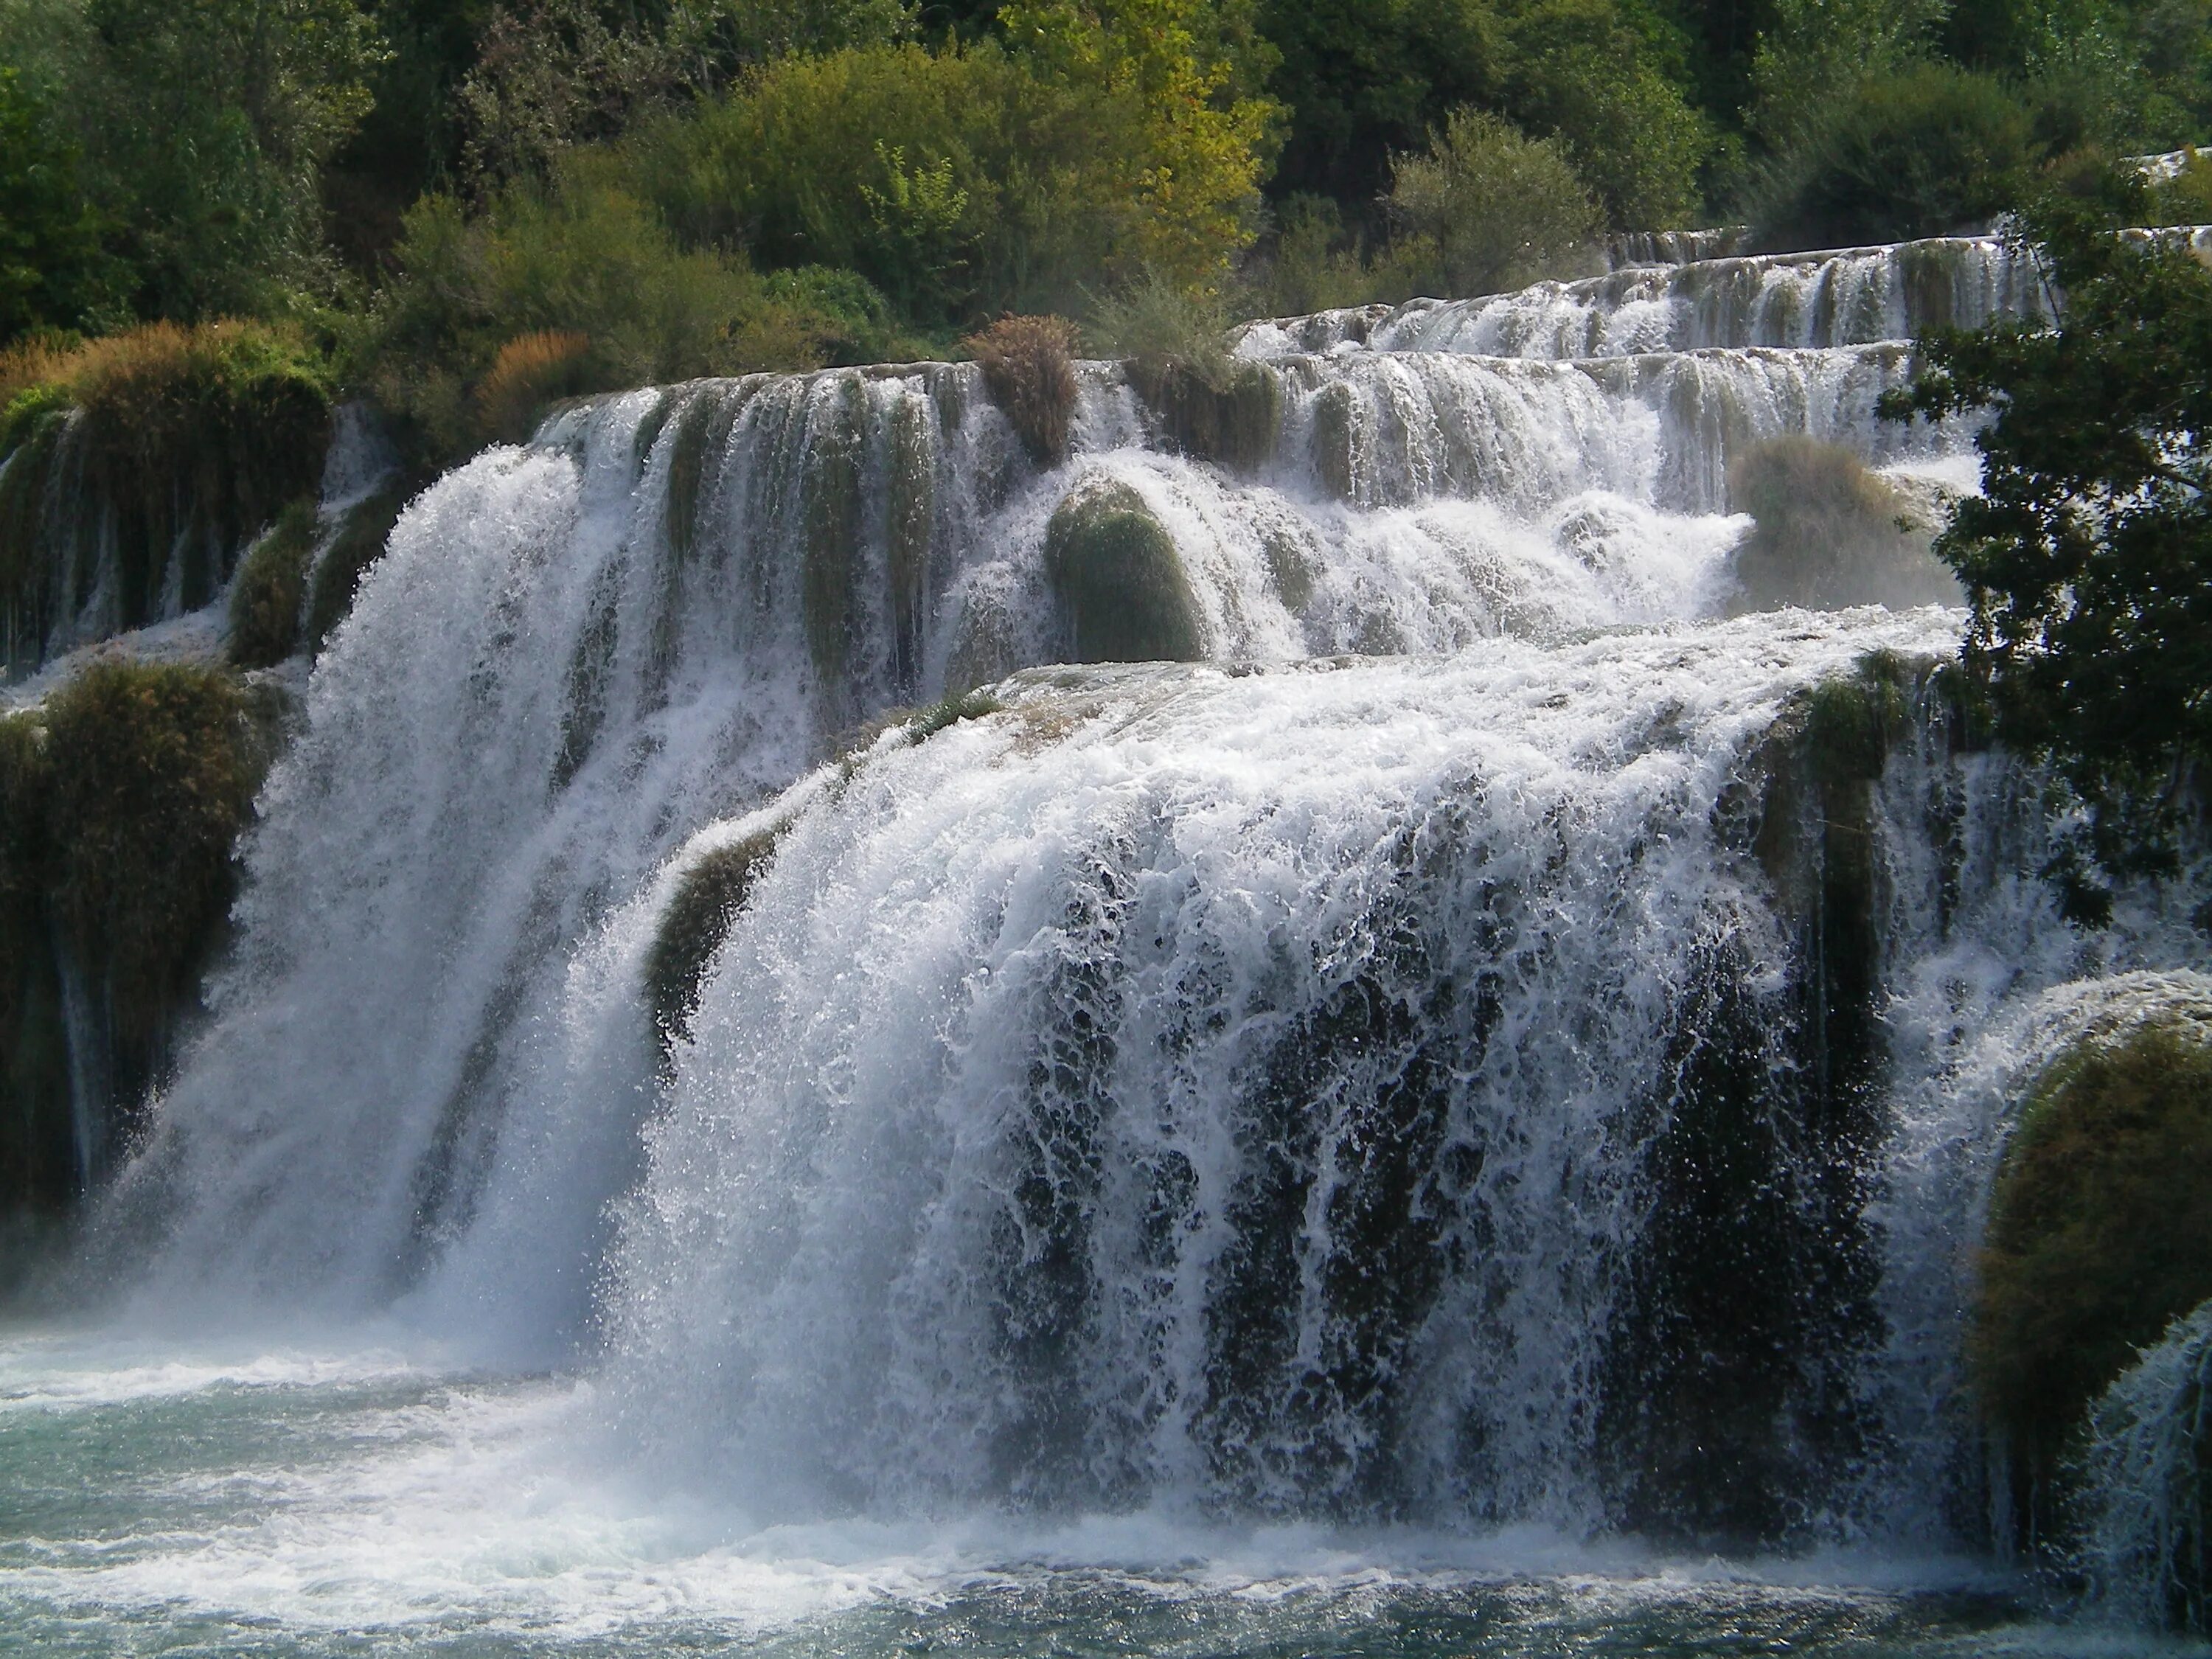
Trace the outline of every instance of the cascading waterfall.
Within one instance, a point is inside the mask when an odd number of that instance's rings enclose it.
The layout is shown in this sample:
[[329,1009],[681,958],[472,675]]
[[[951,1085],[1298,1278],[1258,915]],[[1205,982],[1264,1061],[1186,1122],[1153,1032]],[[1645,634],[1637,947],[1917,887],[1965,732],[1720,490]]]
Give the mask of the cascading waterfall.
[[[1862,1536],[1974,1542],[1979,1453],[1955,1388],[1959,1250],[1975,1224],[1968,1056],[2053,985],[2187,958],[2187,927],[2138,895],[2094,936],[2058,925],[2033,872],[2054,829],[2039,777],[1963,744],[1924,666],[1955,645],[1954,612],[1778,613],[1728,621],[1728,461],[1760,439],[1808,432],[1899,469],[1955,469],[1968,433],[1879,423],[1874,401],[1909,370],[1906,326],[2035,306],[1999,244],[1964,240],[1794,260],[1712,260],[1478,301],[1254,327],[1242,349],[1267,379],[1266,432],[1230,465],[1182,453],[1119,370],[1087,364],[1066,463],[1036,468],[969,368],[921,366],[698,383],[594,401],[458,470],[410,506],[310,683],[304,732],[269,784],[214,1012],[94,1237],[149,1320],[236,1304],[350,1314],[393,1306],[497,1362],[591,1363],[622,1443],[679,1482],[743,1490],[766,1515],[1181,1505],[1202,1514],[1347,1516],[1769,1542]],[[1065,502],[1106,492],[1172,538],[1202,662],[1077,668],[1052,547]],[[656,1028],[647,983],[675,933],[702,940],[681,1029]],[[702,920],[694,874],[743,848],[744,884]],[[1825,726],[1836,687],[1881,737],[1849,750]]]

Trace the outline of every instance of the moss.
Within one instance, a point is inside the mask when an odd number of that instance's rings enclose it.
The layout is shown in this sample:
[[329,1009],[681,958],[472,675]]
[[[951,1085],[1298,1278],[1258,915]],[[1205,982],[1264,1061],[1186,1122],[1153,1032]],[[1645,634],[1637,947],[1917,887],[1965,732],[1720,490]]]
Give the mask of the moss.
[[1074,661],[1197,661],[1204,657],[1204,625],[1173,539],[1133,488],[1111,483],[1082,490],[1062,501],[1048,525],[1045,552],[1046,572],[1068,627]]
[[994,697],[970,689],[945,697],[935,705],[918,714],[906,723],[915,742],[922,742],[958,722],[981,718],[1004,711],[1006,705]]
[[857,376],[846,376],[836,382],[828,406],[810,423],[809,443],[801,473],[805,544],[801,599],[809,650],[821,684],[826,708],[842,721],[842,700],[858,611],[857,573],[862,526],[863,450],[866,408],[865,386]]
[[909,396],[900,399],[892,421],[888,534],[888,572],[890,583],[894,681],[902,687],[913,687],[921,677],[929,556],[933,535],[937,477],[929,402]]
[[1303,611],[1310,601],[1320,574],[1320,562],[1308,540],[1286,525],[1268,525],[1262,532],[1262,556],[1279,598],[1285,608],[1295,614]]
[[1168,442],[1183,453],[1242,472],[1257,470],[1272,454],[1281,431],[1284,392],[1279,373],[1265,363],[1233,361],[1216,374],[1179,362],[1131,364],[1132,380],[1159,421]]
[[700,388],[678,415],[670,463],[665,520],[671,549],[679,561],[687,559],[696,544],[698,512],[710,458],[718,458],[745,399],[730,387],[711,385]]
[[1323,386],[1316,395],[1312,404],[1311,460],[1316,476],[1333,498],[1350,501],[1355,497],[1357,474],[1354,452],[1358,428],[1357,398],[1350,384],[1340,381]]
[[993,399],[1014,428],[1032,459],[1043,465],[1056,465],[1065,456],[1070,421],[1079,391],[1073,366],[1078,332],[1073,324],[1058,317],[1021,317],[1008,315],[964,342],[982,370],[985,385]]
[[290,654],[297,641],[309,560],[313,553],[317,523],[315,503],[304,498],[286,507],[275,524],[251,549],[235,579],[229,603],[228,650],[232,661],[244,669],[272,666]]
[[308,647],[318,652],[351,607],[362,579],[385,552],[390,533],[409,495],[405,486],[395,482],[356,504],[313,569],[307,621]]
[[2120,1035],[2084,1037],[2032,1083],[1993,1190],[1970,1352],[1983,1406],[2014,1450],[2016,1480],[2045,1486],[2091,1402],[2179,1317],[2212,1297],[2212,1041],[2203,1027],[2170,1014],[2148,1018]]
[[[63,956],[96,992],[94,1000],[113,1099],[110,1139],[93,1147],[90,1168],[70,1160],[72,1187],[92,1180],[131,1130],[133,1110],[170,1061],[177,1019],[194,1001],[197,978],[222,930],[234,884],[230,854],[270,757],[270,743],[246,694],[228,672],[209,666],[98,660],[54,693],[41,708],[0,721],[0,915],[9,970],[0,1020],[9,1038],[5,1079],[17,1140],[52,1152],[54,1115],[70,1111],[57,982]],[[51,1161],[34,1184],[51,1190]]]
[[719,847],[696,858],[683,873],[663,915],[644,964],[645,990],[665,1064],[676,1042],[686,1040],[708,969],[774,854],[784,826],[778,824]]

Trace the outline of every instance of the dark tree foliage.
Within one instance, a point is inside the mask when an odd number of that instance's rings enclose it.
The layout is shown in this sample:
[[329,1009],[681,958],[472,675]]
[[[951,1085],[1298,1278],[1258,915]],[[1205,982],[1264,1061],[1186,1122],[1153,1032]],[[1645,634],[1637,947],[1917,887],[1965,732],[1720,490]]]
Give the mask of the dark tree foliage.
[[0,65],[0,345],[33,328],[81,328],[93,312],[109,301],[112,264],[101,250],[101,220],[83,192],[79,175],[81,155],[45,102],[23,87],[17,70]]
[[2025,213],[2021,231],[2064,303],[2055,329],[2008,319],[1976,331],[1942,331],[1922,342],[1923,368],[1910,387],[1885,399],[1885,415],[1938,417],[1987,408],[1992,417],[1976,439],[1984,458],[1984,495],[1960,503],[1936,548],[1968,586],[1972,616],[1963,652],[1972,677],[1990,691],[1999,734],[2019,749],[2051,757],[2090,809],[2087,837],[2054,867],[2073,915],[2092,921],[2110,905],[2091,866],[2108,874],[2153,873],[2174,865],[2179,812],[2195,771],[2212,752],[2212,276],[2180,238],[2125,234],[2145,213],[2141,180],[2112,176],[2092,197],[2046,196]]

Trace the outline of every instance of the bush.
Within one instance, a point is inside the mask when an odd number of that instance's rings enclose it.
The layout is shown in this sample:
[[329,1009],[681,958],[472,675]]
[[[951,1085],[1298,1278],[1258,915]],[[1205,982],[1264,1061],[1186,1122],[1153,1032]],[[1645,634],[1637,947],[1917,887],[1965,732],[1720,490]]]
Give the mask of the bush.
[[1860,605],[1959,604],[1964,597],[1955,580],[1929,551],[1934,532],[1924,510],[1870,471],[1849,449],[1803,436],[1789,436],[1762,443],[1745,452],[1729,469],[1730,507],[1754,517],[1754,527],[1732,556],[1736,589],[1731,611],[1763,611],[1790,605],[1830,610]]
[[2033,167],[2045,159],[2027,105],[1994,77],[1930,63],[1863,82],[1812,112],[1770,163],[1755,188],[1751,214],[1760,246],[1782,249],[1861,245],[1978,230],[2012,204]]
[[240,567],[230,596],[228,649],[231,660],[240,668],[265,668],[289,656],[298,638],[301,613],[306,592],[308,561],[313,553],[317,524],[315,502],[304,498],[284,509],[273,527],[253,545]]
[[[68,1091],[54,1091],[37,1054],[64,1055],[72,1042],[102,1044],[112,1066],[112,1101],[84,1102],[96,1119],[109,1106],[133,1107],[173,1052],[174,1024],[222,928],[234,883],[231,852],[269,758],[270,746],[235,679],[215,667],[111,659],[94,662],[35,708],[0,720],[0,944],[13,973],[1,999],[12,1041],[3,1087],[17,1110],[52,1115],[70,1110]],[[63,959],[94,990],[93,1018],[100,1029],[65,1038],[51,989]],[[128,1109],[105,1141],[72,1154],[71,1185],[94,1177],[129,1131]]]
[[1694,223],[1699,209],[1698,172],[1716,146],[1713,131],[1668,75],[1647,34],[1627,9],[1607,0],[1541,0],[1511,16],[1504,31],[1500,100],[1522,128],[1555,138],[1614,228],[1665,229]]
[[474,393],[477,430],[486,438],[517,443],[527,440],[548,404],[585,391],[588,375],[586,361],[591,347],[588,337],[571,330],[542,330],[513,338],[501,347]]
[[[512,435],[541,393],[578,394],[709,374],[821,366],[826,341],[850,326],[799,297],[775,295],[742,258],[679,248],[651,208],[625,186],[623,157],[604,151],[575,155],[551,183],[518,182],[477,215],[450,197],[429,195],[409,211],[396,255],[398,270],[353,347],[357,369],[400,422],[420,469],[432,471],[498,435]],[[503,349],[514,352],[496,384]]]
[[1079,489],[1060,505],[1048,527],[1044,567],[1068,628],[1072,660],[1079,662],[1196,661],[1204,657],[1204,628],[1174,540],[1133,489],[1115,483]]
[[1091,301],[1091,321],[1085,331],[1092,349],[1103,356],[1128,362],[1154,374],[1176,368],[1194,371],[1211,382],[1225,381],[1232,362],[1227,340],[1231,319],[1218,294],[1187,289],[1149,267],[1127,283]]
[[1500,117],[1470,109],[1455,111],[1424,155],[1397,159],[1388,205],[1401,238],[1391,258],[1399,272],[1440,296],[1468,297],[1510,289],[1547,276],[1577,276],[1601,268],[1602,217],[1561,144],[1554,139],[1530,139]]
[[2212,1042],[2202,1024],[2169,1013],[2116,1035],[2086,1036],[2033,1082],[1996,1181],[1984,1250],[1971,1351],[1983,1402],[2031,1480],[2046,1481],[2092,1401],[2132,1363],[2137,1349],[2156,1342],[2171,1322],[2212,1297]]
[[[639,142],[638,173],[678,234],[692,246],[744,246],[767,268],[822,264],[857,270],[922,328],[953,328],[1004,313],[1039,313],[1069,305],[1086,283],[1125,278],[1149,262],[1184,286],[1205,286],[1248,240],[1255,202],[1257,131],[1232,125],[1221,148],[1188,155],[1191,122],[1212,131],[1171,87],[1152,97],[1133,82],[1104,75],[1095,55],[1067,65],[983,44],[933,54],[915,46],[867,47],[769,64],[690,118],[670,121]],[[1165,189],[1170,157],[1179,170]]]
[[979,365],[991,396],[1015,428],[1033,459],[1042,465],[1056,465],[1065,454],[1068,424],[1079,391],[1073,362],[1079,337],[1074,325],[1058,317],[1018,317],[1008,315],[964,342]]

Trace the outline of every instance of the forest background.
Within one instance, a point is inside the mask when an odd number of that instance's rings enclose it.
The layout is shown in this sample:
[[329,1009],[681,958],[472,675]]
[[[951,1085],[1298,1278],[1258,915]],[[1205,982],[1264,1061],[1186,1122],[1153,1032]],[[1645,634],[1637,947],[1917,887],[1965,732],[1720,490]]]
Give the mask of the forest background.
[[[1006,313],[1079,318],[1096,350],[1125,356],[1227,319],[1434,294],[1466,295],[1601,268],[1607,233],[1742,222],[1764,247],[1840,246],[1981,225],[2027,190],[2197,137],[2212,112],[2212,0],[0,0],[0,425],[21,425],[74,377],[126,374],[136,351],[177,353],[193,325],[250,319],[203,346],[371,398],[425,473],[495,437],[517,437],[553,398],[694,375],[962,354],[964,336]],[[2212,218],[2212,168],[2192,164],[2163,191],[2169,219]]]

